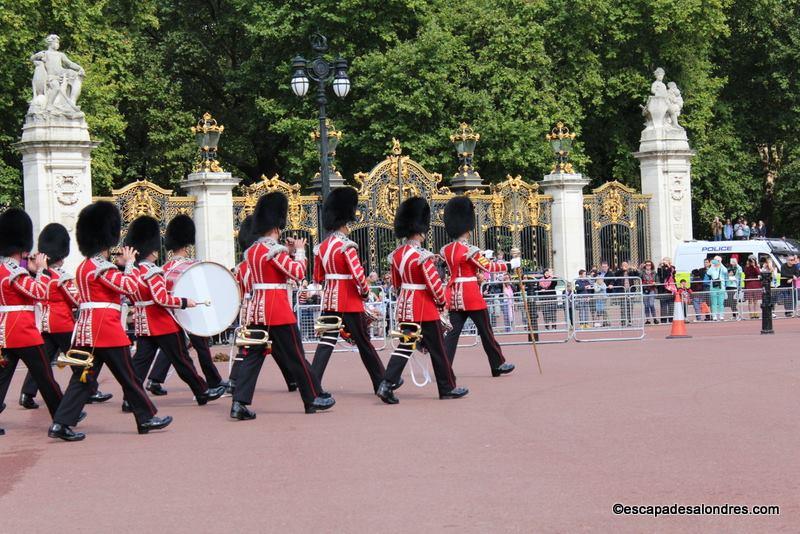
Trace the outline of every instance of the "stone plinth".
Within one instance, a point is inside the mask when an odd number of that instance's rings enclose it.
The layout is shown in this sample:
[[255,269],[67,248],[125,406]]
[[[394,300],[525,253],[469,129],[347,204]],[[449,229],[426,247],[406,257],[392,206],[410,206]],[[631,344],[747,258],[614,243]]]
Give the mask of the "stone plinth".
[[554,258],[553,270],[556,277],[570,280],[578,276],[578,270],[585,267],[584,215],[583,204],[583,189],[590,181],[583,178],[581,174],[552,173],[545,176],[543,181],[539,183],[544,193],[553,196],[552,211],[552,231]]
[[199,260],[213,261],[232,268],[235,264],[235,257],[232,189],[239,184],[239,179],[233,178],[229,172],[197,172],[189,175],[180,185],[190,195],[195,197],[194,219],[196,227],[196,255]]
[[487,187],[483,182],[481,177],[476,171],[471,171],[467,172],[460,172],[454,175],[451,181],[450,190],[459,194],[476,189],[486,188]]
[[692,217],[691,170],[691,159],[696,153],[690,149],[685,130],[666,125],[662,127],[648,127],[642,133],[639,152],[633,154],[640,162],[641,188],[642,193],[652,195],[649,205],[651,236],[651,257],[657,261],[664,257],[672,258],[678,244],[693,239]]
[[22,140],[13,146],[22,154],[24,185],[24,200],[25,208],[33,222],[35,238],[44,226],[52,222],[60,223],[67,228],[72,239],[70,255],[65,259],[65,267],[70,271],[76,268],[81,259],[75,238],[75,227],[79,210],[92,202],[91,151],[100,144],[91,140],[85,120],[48,116],[44,117],[29,115],[23,127]]

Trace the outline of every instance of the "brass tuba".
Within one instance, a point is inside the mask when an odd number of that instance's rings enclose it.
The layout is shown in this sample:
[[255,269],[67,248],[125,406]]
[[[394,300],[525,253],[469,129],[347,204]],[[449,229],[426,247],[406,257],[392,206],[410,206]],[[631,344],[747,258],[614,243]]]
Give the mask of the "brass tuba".
[[270,342],[268,331],[259,329],[249,329],[245,327],[241,327],[237,332],[235,340],[235,344],[237,347],[258,346],[266,346],[267,350],[271,350],[271,340]]
[[56,364],[59,368],[63,368],[67,366],[82,367],[84,368],[79,381],[86,384],[88,375],[93,365],[94,358],[93,353],[77,349],[71,349],[64,353],[60,354],[56,360]]
[[315,335],[319,337],[326,332],[341,331],[343,322],[341,317],[333,315],[320,315],[315,323],[314,327]]

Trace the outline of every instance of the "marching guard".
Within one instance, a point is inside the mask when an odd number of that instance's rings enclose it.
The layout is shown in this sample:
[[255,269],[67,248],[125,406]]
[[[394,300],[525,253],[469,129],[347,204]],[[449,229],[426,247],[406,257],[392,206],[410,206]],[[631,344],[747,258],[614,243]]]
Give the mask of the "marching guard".
[[386,374],[376,393],[386,404],[395,404],[399,402],[393,392],[400,380],[403,369],[419,344],[423,344],[431,358],[437,383],[440,399],[460,398],[468,394],[468,389],[456,386],[456,379],[444,347],[442,322],[440,312],[446,305],[444,287],[434,264],[434,254],[421,246],[430,227],[430,206],[422,197],[412,197],[399,204],[394,223],[396,237],[406,241],[389,256],[393,286],[399,289],[396,312],[396,318],[401,335],[400,342],[388,362]]
[[[41,280],[46,286],[46,295],[44,300],[40,302],[41,310],[40,328],[44,342],[44,351],[52,365],[59,353],[66,353],[70,348],[72,335],[75,323],[74,312],[79,306],[78,291],[74,283],[74,276],[63,269],[63,261],[70,253],[70,237],[66,227],[57,223],[50,223],[39,233],[37,250],[46,255],[48,267],[42,271]],[[30,370],[24,380],[19,401],[20,405],[27,409],[36,409],[40,406],[35,400],[38,386]],[[87,403],[102,403],[111,399],[114,394],[95,391]]]
[[339,317],[341,324],[324,331],[321,336],[313,360],[312,367],[321,382],[327,365],[338,340],[341,326],[357,347],[362,361],[371,379],[373,392],[377,391],[385,373],[385,368],[370,340],[366,316],[364,312],[364,300],[368,297],[370,289],[358,255],[358,245],[348,238],[348,223],[355,221],[358,192],[353,187],[340,187],[330,192],[323,205],[322,212],[322,223],[325,230],[332,233],[315,249],[314,281],[324,284],[321,321],[326,317]]
[[[305,239],[287,239],[287,247],[278,242],[281,231],[285,228],[288,209],[288,199],[281,192],[270,192],[259,199],[253,217],[253,232],[260,237],[247,251],[246,258],[252,279],[252,299],[248,308],[247,328],[251,335],[260,331],[268,338],[278,357],[282,359],[296,381],[307,414],[330,408],[336,403],[330,396],[323,397],[319,381],[304,355],[299,328],[287,292],[289,279],[300,280],[306,276]],[[254,419],[257,415],[247,407],[252,401],[257,379],[269,346],[265,344],[254,344],[246,349],[245,354],[238,371],[230,416],[235,419],[244,420]]]
[[479,248],[469,243],[470,233],[474,230],[475,220],[475,212],[473,203],[468,197],[458,196],[449,200],[445,207],[443,216],[446,232],[453,241],[441,249],[440,254],[445,260],[451,276],[447,288],[447,301],[452,329],[445,336],[445,346],[449,362],[453,363],[460,335],[467,318],[472,319],[477,329],[481,342],[490,364],[492,376],[496,377],[512,372],[515,368],[513,364],[506,362],[501,349],[494,335],[487,309],[487,305],[481,291],[477,276],[479,272],[493,273],[510,271],[520,266],[520,258],[514,258],[509,262],[491,262],[482,255]]
[[[235,268],[235,276],[238,283],[242,297],[242,306],[239,317],[239,325],[241,329],[247,326],[247,312],[252,292],[252,280],[246,259],[247,250],[256,240],[258,236],[253,234],[252,222],[252,215],[248,215],[241,223],[237,237],[239,247],[242,252],[243,259]],[[278,358],[275,352],[272,352],[272,356],[279,368],[287,386],[288,391],[292,392],[297,390],[297,384],[282,359]],[[229,389],[231,393],[235,387],[235,383],[241,361],[245,352],[245,346],[239,347],[238,354],[232,366],[229,378]]]
[[[133,221],[129,226],[124,243],[128,247],[136,250],[138,258],[136,272],[140,280],[134,293],[134,321],[137,349],[132,359],[133,369],[140,384],[142,385],[158,348],[175,368],[179,376],[191,389],[199,406],[221,397],[226,387],[221,385],[210,389],[205,381],[198,375],[188,351],[182,330],[168,310],[192,308],[197,305],[192,299],[180,298],[168,293],[163,270],[154,263],[157,259],[161,246],[160,226],[157,220],[149,216],[141,216]],[[123,410],[129,411],[131,406],[125,401]]]
[[[32,221],[25,211],[12,207],[0,215],[0,413],[5,407],[4,400],[19,360],[23,361],[39,387],[51,415],[55,414],[62,398],[62,390],[54,378],[50,361],[44,351],[44,341],[36,325],[35,302],[45,300],[47,289],[41,279],[43,271],[46,267],[46,256],[41,252],[28,259],[29,254],[33,247],[33,234]],[[78,410],[75,422],[84,415]],[[27,260],[27,269],[21,265],[23,259]],[[5,433],[0,428],[0,435]]]
[[103,365],[107,365],[122,387],[125,399],[130,403],[136,420],[138,433],[142,434],[168,426],[173,419],[169,416],[162,418],[155,416],[157,411],[136,378],[130,362],[130,341],[121,323],[121,297],[126,294],[133,299],[140,280],[134,269],[135,251],[127,247],[122,249],[121,260],[124,265],[123,273],[109,259],[110,248],[118,245],[122,223],[120,213],[112,203],[101,201],[84,207],[79,214],[76,227],[79,250],[85,258],[77,268],[76,279],[80,301],[72,351],[92,359],[92,368],[75,369],[61,403],[53,418],[48,437],[77,442],[85,438],[84,434],[73,431],[71,427],[78,422],[83,407],[89,399]]
[[[193,219],[187,215],[179,214],[170,221],[166,228],[164,244],[166,250],[172,253],[170,260],[163,265],[163,271],[167,273],[182,263],[197,261],[188,256],[188,248],[196,243],[196,229]],[[227,389],[228,383],[223,380],[216,366],[213,361],[208,338],[192,334],[187,332],[190,344],[195,349],[201,369],[210,388],[215,389],[222,385]],[[156,357],[155,362],[149,375],[148,390],[155,395],[167,395],[167,390],[163,388],[170,366],[170,360],[161,350]]]

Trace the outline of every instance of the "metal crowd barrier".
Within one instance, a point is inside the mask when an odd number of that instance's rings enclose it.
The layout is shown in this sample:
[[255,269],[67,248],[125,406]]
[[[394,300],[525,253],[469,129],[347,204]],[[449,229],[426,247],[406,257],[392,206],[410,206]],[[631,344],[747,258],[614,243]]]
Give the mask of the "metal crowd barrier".
[[575,279],[572,283],[575,290],[572,294],[572,316],[574,323],[573,338],[579,342],[636,340],[644,338],[644,308],[641,279],[637,277],[605,277],[601,279],[593,278]]

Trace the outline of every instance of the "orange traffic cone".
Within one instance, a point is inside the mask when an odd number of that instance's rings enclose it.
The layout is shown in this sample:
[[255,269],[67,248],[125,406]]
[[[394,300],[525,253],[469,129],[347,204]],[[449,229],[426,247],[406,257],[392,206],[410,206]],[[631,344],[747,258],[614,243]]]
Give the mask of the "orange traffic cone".
[[684,308],[681,299],[680,294],[677,290],[675,293],[674,312],[671,330],[670,334],[665,339],[690,338],[693,336],[688,335],[686,329]]

